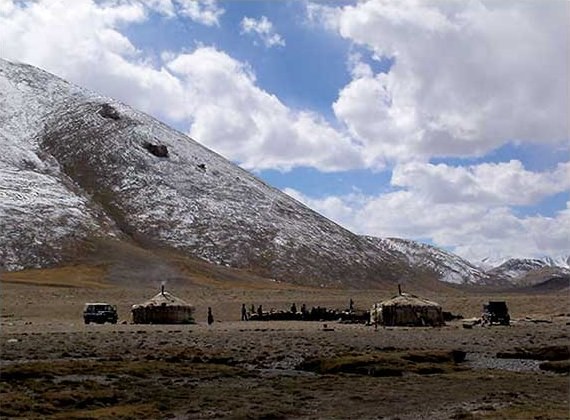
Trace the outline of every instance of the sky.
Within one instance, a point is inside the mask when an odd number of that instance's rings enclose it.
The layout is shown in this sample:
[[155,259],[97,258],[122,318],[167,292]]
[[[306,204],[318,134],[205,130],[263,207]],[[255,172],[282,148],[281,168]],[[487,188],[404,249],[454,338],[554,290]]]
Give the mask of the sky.
[[0,0],[0,58],[32,64],[74,83],[119,100],[160,119],[355,233],[374,236],[407,238],[438,246],[471,260],[570,255],[570,227],[569,40],[570,2],[553,0],[421,0],[316,1],[114,0],[52,0],[22,1]]

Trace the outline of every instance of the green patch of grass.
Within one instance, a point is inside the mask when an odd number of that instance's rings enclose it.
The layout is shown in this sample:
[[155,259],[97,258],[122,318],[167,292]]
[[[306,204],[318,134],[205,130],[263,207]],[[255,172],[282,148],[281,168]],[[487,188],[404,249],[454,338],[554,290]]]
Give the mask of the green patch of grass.
[[8,392],[4,392],[0,393],[0,417],[17,417],[21,416],[28,411],[33,404],[33,399],[28,395],[24,393],[16,391],[12,391]]
[[106,406],[115,404],[122,397],[121,393],[114,391],[116,390],[101,387],[100,389],[82,389],[79,387],[75,389],[51,390],[44,392],[41,396],[42,399],[51,403],[54,407],[61,408],[73,407],[74,408],[82,408],[101,405]]
[[398,352],[394,351],[360,355],[354,355],[350,354],[325,358],[317,358],[308,360],[302,363],[298,368],[302,370],[310,371],[322,374],[333,374],[344,373],[374,376],[401,376],[405,374],[417,374],[422,375],[447,373],[464,369],[455,364],[453,352],[445,351],[432,351]]

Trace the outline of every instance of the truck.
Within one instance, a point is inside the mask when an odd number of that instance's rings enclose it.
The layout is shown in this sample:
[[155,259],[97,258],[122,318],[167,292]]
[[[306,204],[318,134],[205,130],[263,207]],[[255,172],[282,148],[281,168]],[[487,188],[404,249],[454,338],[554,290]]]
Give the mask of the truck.
[[506,325],[510,325],[510,317],[507,306],[505,301],[489,301],[488,303],[483,305],[483,311],[482,320],[483,324],[494,325],[492,324]]
[[118,315],[116,306],[106,303],[86,303],[84,308],[83,315],[84,320],[85,324],[95,323],[102,324],[108,322],[116,325],[118,319]]

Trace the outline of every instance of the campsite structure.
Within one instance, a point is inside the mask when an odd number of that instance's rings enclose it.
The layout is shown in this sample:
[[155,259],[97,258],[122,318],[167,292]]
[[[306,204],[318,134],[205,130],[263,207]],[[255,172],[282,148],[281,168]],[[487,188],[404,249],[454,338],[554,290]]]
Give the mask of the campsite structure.
[[194,323],[193,315],[194,309],[192,305],[164,290],[163,285],[160,292],[152,298],[141,304],[133,305],[132,312],[133,322],[136,324],[183,324]]
[[385,326],[440,326],[445,324],[443,316],[442,308],[438,303],[407,293],[400,293],[390,299],[374,305],[371,311],[371,318],[375,317],[372,323],[379,323]]

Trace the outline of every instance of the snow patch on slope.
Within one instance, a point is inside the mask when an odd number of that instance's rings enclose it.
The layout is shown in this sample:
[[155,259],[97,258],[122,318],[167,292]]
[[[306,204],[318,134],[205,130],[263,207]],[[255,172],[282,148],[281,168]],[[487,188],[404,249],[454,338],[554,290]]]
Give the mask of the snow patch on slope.
[[0,156],[0,263],[1,269],[16,270],[28,267],[40,267],[61,258],[67,242],[83,238],[100,231],[113,235],[112,222],[106,219],[96,208],[92,208],[89,198],[84,196],[71,180],[62,173],[56,160],[40,149],[39,134],[53,105],[67,96],[77,94],[78,89],[31,66],[10,64],[0,59],[0,146],[3,152]]
[[376,238],[380,246],[389,251],[397,252],[405,258],[408,264],[417,269],[430,271],[436,273],[439,279],[445,282],[457,284],[477,284],[486,283],[489,279],[487,275],[481,270],[462,258],[433,246],[409,240],[394,238]]

